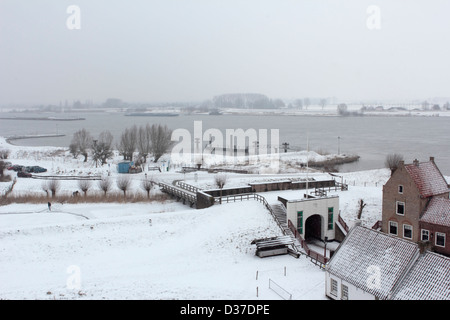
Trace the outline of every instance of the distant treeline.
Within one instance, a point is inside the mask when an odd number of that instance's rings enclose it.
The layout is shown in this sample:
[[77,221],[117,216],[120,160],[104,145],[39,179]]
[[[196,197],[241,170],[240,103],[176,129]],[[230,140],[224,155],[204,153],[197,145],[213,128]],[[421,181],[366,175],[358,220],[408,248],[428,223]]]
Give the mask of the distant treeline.
[[252,93],[238,93],[234,94],[224,94],[214,97],[213,100],[214,107],[219,108],[234,108],[257,109],[271,109],[285,107],[285,103],[280,99],[271,99],[266,96],[262,94]]

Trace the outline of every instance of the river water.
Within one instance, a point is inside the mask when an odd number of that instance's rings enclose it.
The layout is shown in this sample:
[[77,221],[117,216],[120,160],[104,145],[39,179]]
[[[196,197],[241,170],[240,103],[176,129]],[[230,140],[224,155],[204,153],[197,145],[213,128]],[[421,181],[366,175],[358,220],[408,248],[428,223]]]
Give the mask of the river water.
[[[292,150],[306,149],[308,141],[310,150],[332,153],[358,154],[361,158],[358,162],[343,165],[338,169],[343,172],[383,168],[386,155],[390,153],[398,153],[404,156],[405,162],[410,164],[415,158],[425,162],[433,155],[436,163],[444,175],[450,176],[450,117],[402,116],[375,116],[353,117],[319,116],[255,115],[182,115],[175,117],[130,117],[120,113],[99,113],[64,114],[64,117],[82,117],[86,120],[73,121],[11,120],[0,119],[0,136],[50,134],[62,134],[66,136],[32,139],[14,140],[13,144],[27,146],[53,146],[68,147],[73,133],[84,127],[95,137],[103,130],[108,130],[114,135],[116,144],[122,131],[132,126],[159,123],[167,125],[171,129],[186,129],[193,133],[194,121],[201,121],[203,132],[210,128],[219,129],[225,135],[225,129],[265,129],[269,132],[278,128],[280,144],[286,142]],[[26,116],[46,117],[48,116],[61,117],[61,114],[23,114],[3,113],[1,117]]]

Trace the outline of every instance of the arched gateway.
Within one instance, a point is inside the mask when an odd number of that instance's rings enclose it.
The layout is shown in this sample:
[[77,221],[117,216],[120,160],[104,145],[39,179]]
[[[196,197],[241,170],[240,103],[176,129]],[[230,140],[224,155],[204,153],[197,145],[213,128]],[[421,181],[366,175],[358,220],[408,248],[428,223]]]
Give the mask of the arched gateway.
[[318,214],[314,214],[312,215],[306,219],[305,223],[304,238],[306,241],[316,239],[321,239],[322,230],[324,226],[324,223],[322,222],[323,218]]

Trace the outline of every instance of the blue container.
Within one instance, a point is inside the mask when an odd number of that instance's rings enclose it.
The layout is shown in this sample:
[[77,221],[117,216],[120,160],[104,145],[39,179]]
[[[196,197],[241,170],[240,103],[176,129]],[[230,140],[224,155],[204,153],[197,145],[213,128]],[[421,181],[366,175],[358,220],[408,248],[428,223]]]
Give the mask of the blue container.
[[118,172],[121,173],[129,173],[129,168],[135,164],[132,162],[122,162],[118,164]]

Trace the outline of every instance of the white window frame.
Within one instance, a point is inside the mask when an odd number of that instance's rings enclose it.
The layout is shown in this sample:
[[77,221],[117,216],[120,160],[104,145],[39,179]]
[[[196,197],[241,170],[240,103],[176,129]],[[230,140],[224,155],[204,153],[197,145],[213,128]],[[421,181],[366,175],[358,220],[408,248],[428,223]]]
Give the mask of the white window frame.
[[402,186],[404,185],[399,185],[398,188],[398,192],[399,194],[403,194],[404,187]]
[[[405,215],[406,207],[405,202],[401,201],[396,201],[396,206],[395,210],[397,215],[403,216]],[[402,214],[398,212],[399,204],[402,204],[403,206],[403,214]]]
[[343,284],[341,284],[341,300],[348,300],[348,286]]
[[[429,230],[425,229],[421,229],[421,240],[423,241],[429,241],[430,239],[430,234]],[[426,233],[426,235],[427,239],[425,240],[424,239],[424,233]]]
[[[388,226],[388,233],[392,235],[396,235],[397,237],[398,233],[398,222],[393,221],[389,221]],[[395,233],[391,233],[391,224],[394,225],[395,225],[397,232]]]
[[[403,238],[410,239],[414,238],[413,237],[413,227],[412,225],[404,224],[403,225]],[[410,227],[411,233],[411,237],[406,237],[405,235],[405,231],[406,227]]]
[[333,296],[337,296],[338,287],[338,283],[336,279],[330,278],[330,294],[335,295]]
[[[435,232],[435,244],[436,246],[444,248],[445,247],[446,239],[446,234],[441,232]],[[442,236],[443,236],[444,240],[444,245],[441,245],[437,244],[438,234]]]

